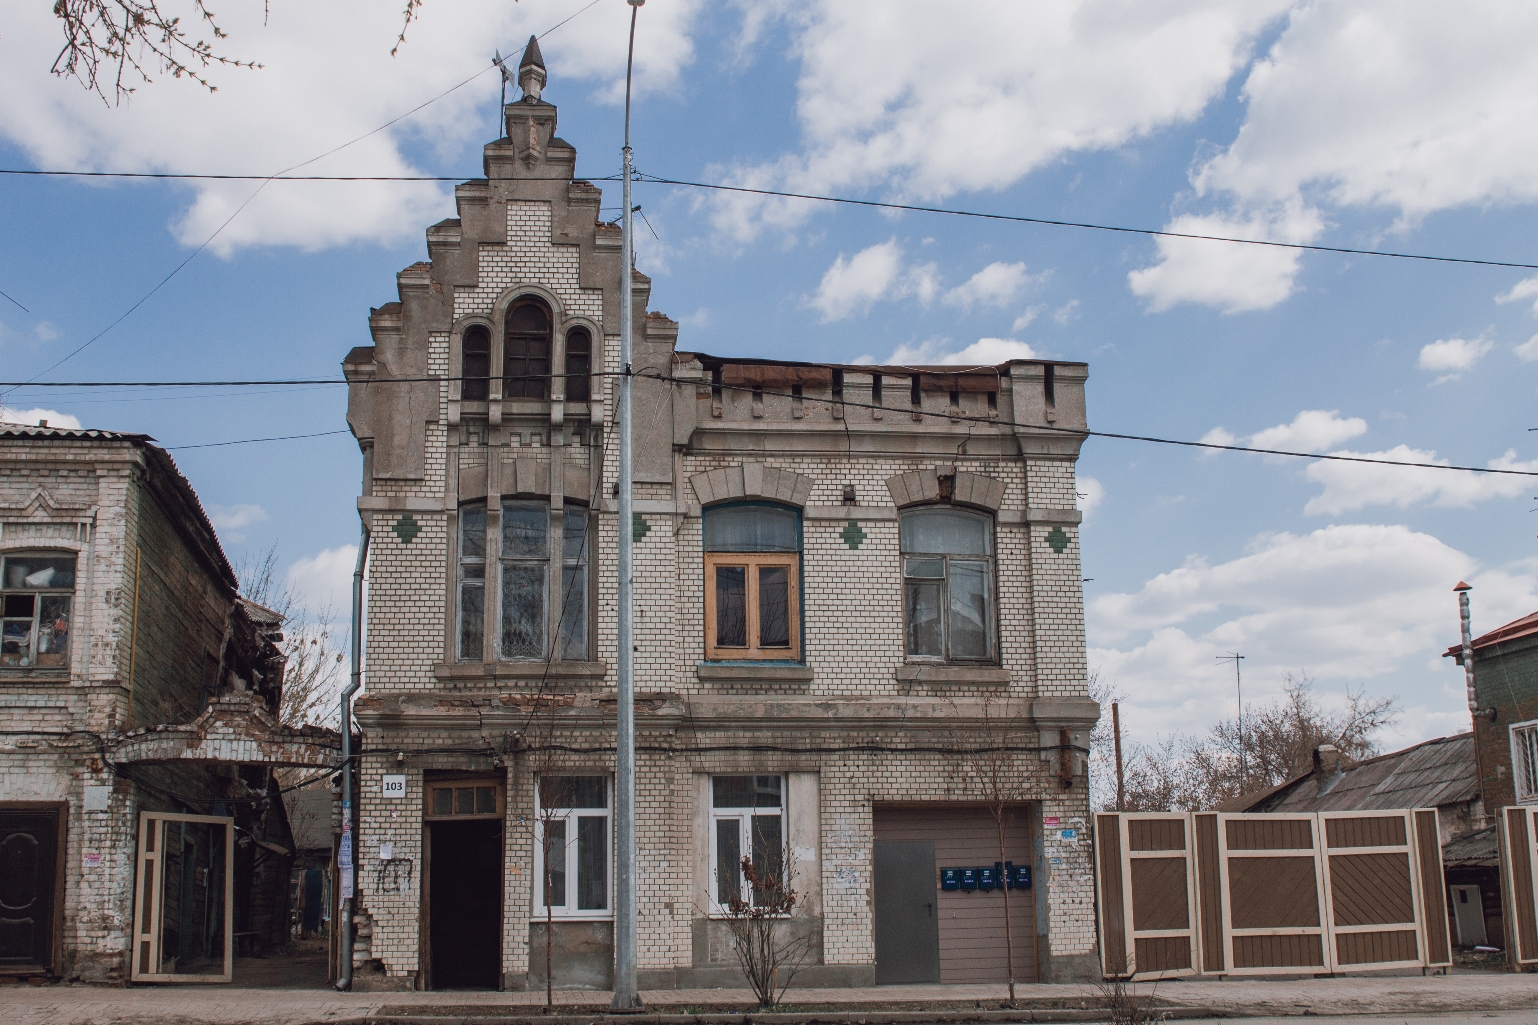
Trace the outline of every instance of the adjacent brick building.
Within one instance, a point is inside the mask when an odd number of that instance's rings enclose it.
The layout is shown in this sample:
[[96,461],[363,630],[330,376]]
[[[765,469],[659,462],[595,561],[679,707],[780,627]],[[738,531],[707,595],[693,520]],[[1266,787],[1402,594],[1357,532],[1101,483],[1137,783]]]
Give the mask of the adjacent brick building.
[[[332,765],[337,758],[335,733],[285,730],[274,722],[284,669],[277,616],[238,598],[234,576],[194,492],[166,453],[144,435],[0,424],[0,843],[0,875],[5,882],[0,974],[109,981],[145,976],[223,975],[232,935],[280,943],[287,937],[287,862],[270,855],[290,848],[281,800],[266,800],[273,764]],[[147,858],[143,843],[160,844]]]
[[[555,135],[556,108],[539,98],[546,75],[532,43],[520,72],[524,98],[505,107],[505,136],[485,147],[485,177],[455,189],[459,216],[427,229],[428,260],[398,274],[399,299],[370,313],[374,344],[348,353],[349,420],[364,455],[359,513],[371,534],[358,841],[358,982],[385,987],[542,986],[548,918],[556,982],[604,987],[612,977],[612,843],[617,529],[635,537],[640,963],[642,988],[739,984],[722,916],[732,898],[749,899],[738,861],[790,876],[805,901],[786,928],[811,937],[803,985],[1004,979],[1003,897],[1010,896],[1015,977],[1031,982],[1097,974],[1084,754],[1098,709],[1087,694],[1074,466],[1085,427],[1084,364],[1022,360],[976,368],[844,366],[716,356],[678,348],[679,324],[647,308],[652,282],[635,271],[635,518],[616,522],[615,382],[619,367],[621,232],[600,219],[600,189],[573,177],[576,151]],[[1000,859],[988,796],[1008,804],[1006,855]],[[1007,758],[1006,788],[988,790],[978,765]],[[994,862],[1012,862],[1007,892]]]

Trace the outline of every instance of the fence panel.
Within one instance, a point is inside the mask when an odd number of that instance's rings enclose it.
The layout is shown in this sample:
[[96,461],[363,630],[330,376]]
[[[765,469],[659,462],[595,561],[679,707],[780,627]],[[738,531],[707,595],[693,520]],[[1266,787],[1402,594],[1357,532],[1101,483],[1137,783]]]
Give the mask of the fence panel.
[[1305,814],[1243,815],[1219,814],[1218,823],[1228,971],[1246,974],[1291,974],[1328,971],[1327,924],[1322,908],[1323,880],[1317,815]]
[[1189,975],[1198,972],[1195,902],[1189,816],[1156,812],[1097,816],[1097,847],[1101,872],[1102,932],[1108,974],[1152,979]]
[[1324,881],[1332,944],[1332,970],[1352,970],[1415,967],[1423,965],[1421,898],[1413,837],[1414,825],[1409,811],[1320,812],[1325,863]]
[[1448,895],[1442,858],[1438,812],[1434,809],[1422,809],[1414,811],[1415,836],[1417,849],[1425,957],[1424,964],[1428,967],[1451,967],[1452,951],[1447,901]]
[[1512,959],[1519,965],[1538,964],[1538,809],[1525,806],[1510,806],[1502,809],[1500,817],[1500,855],[1504,898],[1507,906]]
[[1199,936],[1200,972],[1204,974],[1224,974],[1228,969],[1228,948],[1225,927],[1225,908],[1221,850],[1217,812],[1192,814],[1194,869]]

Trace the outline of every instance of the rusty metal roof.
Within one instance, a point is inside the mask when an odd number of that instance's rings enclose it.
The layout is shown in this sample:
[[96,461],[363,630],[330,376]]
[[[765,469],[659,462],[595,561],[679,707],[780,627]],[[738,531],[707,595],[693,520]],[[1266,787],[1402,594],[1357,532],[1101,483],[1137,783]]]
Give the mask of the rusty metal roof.
[[[1504,625],[1473,639],[1471,646],[1475,650],[1538,634],[1538,611]],[[1460,644],[1451,647],[1446,650],[1443,657],[1460,658],[1462,650]]]
[[1241,810],[1259,812],[1307,812],[1438,807],[1471,801],[1479,796],[1475,768],[1472,732],[1430,741],[1351,765],[1328,781],[1322,795],[1312,773],[1297,777]]

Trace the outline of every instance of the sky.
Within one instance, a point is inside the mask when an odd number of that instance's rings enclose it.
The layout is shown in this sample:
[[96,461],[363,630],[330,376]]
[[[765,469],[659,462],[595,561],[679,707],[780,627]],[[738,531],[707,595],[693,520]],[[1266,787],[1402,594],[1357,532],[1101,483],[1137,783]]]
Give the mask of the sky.
[[[632,136],[637,169],[658,177],[1187,233],[1538,264],[1538,7],[1500,3],[1065,0],[1056,4],[649,0],[639,13]],[[1531,270],[1313,252],[891,211],[641,184],[638,262],[654,279],[652,306],[681,321],[681,349],[810,360],[970,363],[1034,357],[1088,362],[1089,425],[1106,432],[1538,472],[1538,274]],[[1275,700],[1289,675],[1308,675],[1326,705],[1355,690],[1397,697],[1404,716],[1380,741],[1386,749],[1468,728],[1461,671],[1440,653],[1459,639],[1454,583],[1469,581],[1477,633],[1538,609],[1538,479],[1237,454],[1094,437],[1078,463],[1089,667],[1123,699],[1123,727],[1139,742],[1203,730],[1236,710],[1231,653],[1241,653],[1245,702]],[[162,76],[116,106],[49,71],[62,34],[47,4],[16,6],[0,25],[0,169],[271,174],[480,176],[480,147],[497,135],[498,77],[490,71],[376,132],[541,34],[561,136],[578,148],[580,176],[618,172],[628,7],[620,0],[428,0],[395,57],[399,1],[314,3],[220,4],[223,50],[262,69],[211,68],[215,92]],[[396,299],[393,274],[425,256],[424,228],[454,213],[450,184],[98,180],[0,176],[0,288],[21,306],[0,299],[0,379],[52,381],[335,377],[349,348],[369,344],[368,309]],[[238,565],[277,545],[279,564],[313,609],[346,610],[361,460],[349,434],[228,446],[213,443],[346,430],[343,388],[282,386],[181,392],[27,387],[0,394],[10,419],[149,433],[173,450]]]

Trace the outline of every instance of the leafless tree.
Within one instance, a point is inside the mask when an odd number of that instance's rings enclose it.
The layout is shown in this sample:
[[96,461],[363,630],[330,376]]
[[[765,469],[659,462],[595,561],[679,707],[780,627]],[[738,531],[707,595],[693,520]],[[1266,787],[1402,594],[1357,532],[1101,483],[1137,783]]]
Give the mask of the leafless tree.
[[732,938],[734,952],[761,1007],[771,1007],[780,1002],[795,976],[805,964],[814,938],[811,933],[793,928],[791,920],[798,906],[799,896],[792,886],[796,871],[794,853],[784,853],[777,865],[755,866],[753,856],[745,856],[740,863],[748,892],[738,893],[725,903],[725,921]]
[[244,561],[236,569],[242,596],[279,614],[284,618],[283,650],[287,658],[280,709],[280,720],[287,725],[328,722],[335,714],[336,699],[345,674],[344,665],[347,631],[338,636],[333,633],[334,613],[328,605],[315,612],[306,611],[306,597],[292,585],[283,582],[277,571],[278,551],[275,543],[257,559]]
[[1344,765],[1377,755],[1376,736],[1402,714],[1395,698],[1369,696],[1363,690],[1348,691],[1344,707],[1334,711],[1321,706],[1313,693],[1313,681],[1302,672],[1286,675],[1282,699],[1247,711],[1241,723],[1226,721],[1215,724],[1204,738],[1171,737],[1153,746],[1135,746],[1127,767],[1127,810],[1207,809],[1241,795],[1260,791],[1310,771],[1315,747],[1330,743],[1340,749]]
[[[950,746],[958,760],[962,785],[985,803],[995,822],[999,863],[1010,860],[1007,848],[1007,826],[1011,813],[1018,815],[1026,802],[1040,799],[1040,780],[1021,764],[1022,752],[1036,746],[1039,736],[1029,722],[1028,703],[989,695],[979,701],[975,715],[952,702],[952,716],[957,722]],[[1010,892],[1010,879],[1000,879],[1004,909],[1007,974],[1010,1006],[1016,1001]],[[1072,775],[1071,751],[1060,752],[1058,777],[1071,783]]]
[[[113,102],[120,104],[135,92],[139,83],[152,83],[153,75],[168,74],[175,78],[188,78],[212,93],[218,89],[204,74],[211,67],[262,69],[263,63],[239,59],[218,51],[229,35],[221,28],[207,0],[56,0],[52,11],[61,24],[65,42],[50,70],[59,77],[74,78],[106,100],[109,79]],[[402,26],[390,55],[394,56],[404,43],[409,25],[418,17],[425,0],[406,0]],[[189,29],[206,33],[208,38],[189,38]],[[263,0],[264,23],[269,5]]]

